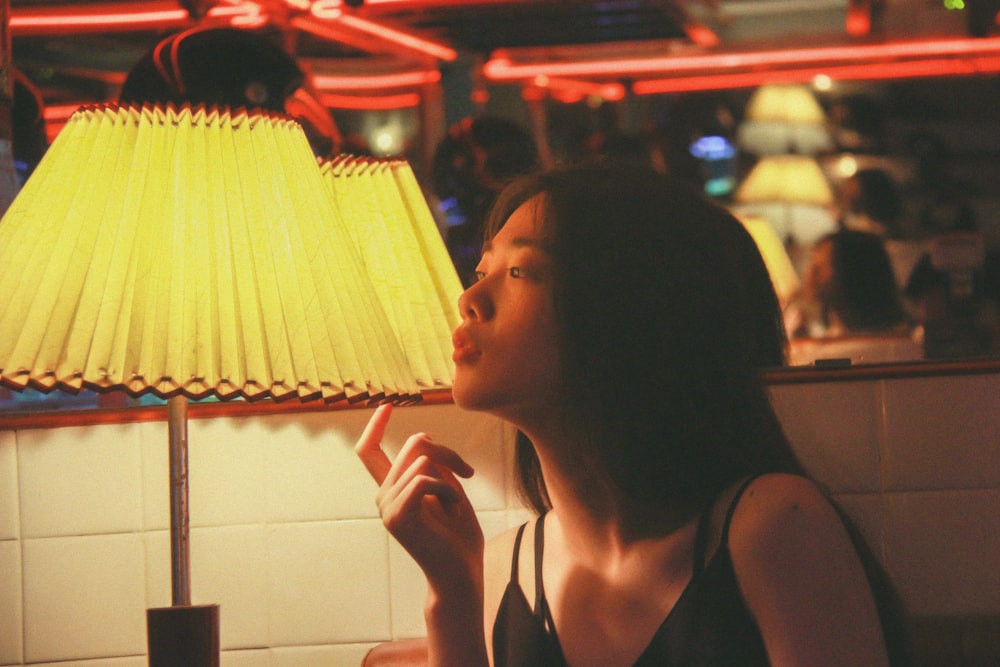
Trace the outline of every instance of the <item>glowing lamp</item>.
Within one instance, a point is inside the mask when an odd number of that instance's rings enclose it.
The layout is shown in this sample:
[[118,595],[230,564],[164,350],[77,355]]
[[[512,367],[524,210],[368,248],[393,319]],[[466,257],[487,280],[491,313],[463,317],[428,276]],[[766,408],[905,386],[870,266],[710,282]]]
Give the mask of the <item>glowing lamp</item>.
[[801,283],[792,261],[781,239],[773,227],[766,219],[744,215],[738,216],[753,239],[761,255],[772,281],[773,286],[782,306],[799,290]]
[[807,86],[796,84],[770,84],[761,86],[752,94],[745,111],[745,119],[737,131],[737,139],[740,146],[759,155],[772,155],[786,153],[797,153],[809,155],[832,150],[833,143],[826,125],[825,113]]
[[344,179],[339,200],[333,197],[300,126],[287,117],[217,108],[104,106],[80,109],[69,120],[0,222],[0,383],[12,389],[124,391],[134,396],[152,394],[168,401],[172,607],[148,610],[149,664],[219,664],[218,606],[191,604],[188,530],[187,411],[188,399],[292,399],[337,402],[420,400],[426,390],[451,387],[452,366],[443,338],[457,320],[456,301],[461,288],[442,243],[428,232],[430,214],[405,165],[371,168],[364,179]]
[[813,158],[800,155],[777,155],[763,158],[756,163],[734,194],[734,211],[739,214],[763,218],[773,225],[779,237],[804,246],[812,245],[823,236],[835,230],[837,226],[832,210],[834,194],[821,168]]

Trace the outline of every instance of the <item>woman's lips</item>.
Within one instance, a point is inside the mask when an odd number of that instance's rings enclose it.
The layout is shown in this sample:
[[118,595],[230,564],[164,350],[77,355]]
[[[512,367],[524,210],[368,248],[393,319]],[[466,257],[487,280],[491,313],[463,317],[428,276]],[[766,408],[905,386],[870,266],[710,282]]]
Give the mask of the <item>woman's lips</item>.
[[452,357],[456,364],[472,362],[482,354],[469,339],[463,334],[456,332],[453,336],[453,345],[454,349]]

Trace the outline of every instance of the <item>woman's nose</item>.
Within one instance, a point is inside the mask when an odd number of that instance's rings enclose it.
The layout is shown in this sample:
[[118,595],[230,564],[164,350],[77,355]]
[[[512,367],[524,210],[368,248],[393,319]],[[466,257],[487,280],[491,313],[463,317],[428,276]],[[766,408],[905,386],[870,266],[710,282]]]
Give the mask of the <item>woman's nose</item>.
[[463,320],[484,321],[493,317],[494,310],[491,298],[486,284],[487,277],[469,286],[460,296],[458,302],[459,311]]

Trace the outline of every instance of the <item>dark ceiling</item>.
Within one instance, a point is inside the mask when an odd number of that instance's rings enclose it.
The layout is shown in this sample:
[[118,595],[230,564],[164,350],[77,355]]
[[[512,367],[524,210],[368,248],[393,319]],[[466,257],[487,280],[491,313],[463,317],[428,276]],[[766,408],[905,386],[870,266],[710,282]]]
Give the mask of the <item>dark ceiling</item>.
[[[361,17],[398,27],[446,45],[463,54],[487,56],[499,48],[542,47],[656,40],[688,40],[684,28],[685,13],[678,2],[659,0],[604,0],[597,2],[578,0],[474,0],[463,2],[433,0],[423,3],[373,3],[343,10]],[[58,28],[23,30],[13,27],[13,62],[40,86],[47,100],[100,97],[120,84],[126,71],[162,38],[184,28],[180,24],[157,29],[134,30],[116,29],[98,33],[84,30],[70,36]],[[290,20],[296,13],[282,0],[265,0],[259,3],[267,13],[267,25],[259,29],[272,35],[297,57],[316,59],[358,59],[371,54],[360,47],[295,28]],[[102,6],[88,0],[11,0],[14,17],[45,8],[68,12]],[[116,7],[163,6],[168,3],[130,2]]]
[[685,39],[684,15],[677,3],[660,0],[605,0],[598,2],[572,0],[526,1],[501,3],[496,2],[464,7],[441,6],[399,12],[394,18],[412,27],[456,45],[462,50],[485,55],[498,48],[510,48],[650,40]]
[[[766,46],[788,48],[803,45],[852,43],[845,29],[848,6],[855,0],[372,0],[359,3],[353,1],[341,3],[339,9],[365,19],[399,28],[449,46],[460,54],[485,57],[499,49],[572,49],[578,55],[592,49],[647,45],[665,51],[678,48],[703,52],[734,52]],[[188,19],[154,29],[76,30],[70,35],[65,27],[27,29],[16,25],[16,18],[45,10],[66,12],[103,6],[124,9],[195,7],[195,15],[212,5],[233,4],[236,0],[127,0],[108,5],[85,0],[12,0],[12,61],[40,87],[47,102],[66,103],[105,99],[114,95],[131,66],[163,37],[194,24]],[[378,40],[353,44],[321,31],[303,30],[296,20],[304,11],[293,7],[307,0],[255,0],[266,21],[263,29],[297,57],[320,63],[356,62],[379,54]],[[867,6],[882,9],[871,14],[872,31],[860,41],[900,39],[923,34],[967,34],[965,16],[945,10],[942,0],[865,0]],[[706,35],[718,42],[713,45],[703,41]],[[323,23],[307,16],[313,26]]]

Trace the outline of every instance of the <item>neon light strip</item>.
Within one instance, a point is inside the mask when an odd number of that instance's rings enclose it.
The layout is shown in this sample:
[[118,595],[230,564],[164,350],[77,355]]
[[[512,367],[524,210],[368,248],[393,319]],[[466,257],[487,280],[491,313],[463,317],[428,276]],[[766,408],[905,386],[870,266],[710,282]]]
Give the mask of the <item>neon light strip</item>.
[[375,51],[377,44],[372,44],[372,37],[379,39],[384,44],[392,44],[412,58],[414,50],[420,54],[448,60],[457,59],[457,52],[452,49],[382,25],[342,14],[335,19],[329,20],[301,17],[291,17],[288,22],[291,27],[311,33],[329,40],[348,44],[360,50]]
[[446,61],[454,61],[457,57],[457,52],[452,48],[420,38],[414,35],[348,14],[343,14],[336,18],[336,22],[387,41],[421,52]]
[[325,107],[354,110],[388,110],[418,106],[420,102],[420,95],[416,93],[408,93],[396,95],[378,96],[361,96],[341,95],[330,93],[319,94],[319,100]]
[[961,60],[949,59],[937,59],[905,62],[847,65],[794,70],[762,71],[716,75],[694,76],[637,81],[632,85],[632,91],[638,95],[643,95],[754,87],[767,83],[806,83],[812,81],[815,76],[823,74],[839,80],[871,80],[959,75],[1000,72],[1000,56]]
[[71,105],[45,105],[43,112],[43,117],[47,122],[60,121],[66,121],[73,113],[79,109],[81,105]]
[[610,101],[615,101],[623,99],[625,95],[625,89],[623,85],[618,83],[611,83],[601,84],[572,80],[551,77],[544,75],[538,75],[530,83],[538,87],[562,93],[580,96],[587,95],[599,96]]
[[68,32],[74,28],[92,27],[97,28],[152,26],[166,24],[184,24],[190,21],[186,11],[182,9],[167,9],[159,11],[142,11],[111,13],[93,13],[76,12],[64,7],[57,16],[51,13],[35,14],[12,12],[9,24],[12,32],[22,34],[35,30],[52,29]]
[[338,75],[313,75],[312,80],[313,85],[322,90],[344,91],[349,90],[373,90],[390,88],[418,86],[440,82],[441,74],[436,70],[417,71],[379,75],[350,76]]
[[[60,7],[56,9],[24,9],[12,11],[9,23],[12,32],[18,35],[55,33],[67,33],[77,30],[102,30],[177,27],[192,24],[188,12],[170,2],[152,2],[143,6],[138,3],[111,3],[86,8]],[[236,22],[252,19],[261,14],[260,7],[256,2],[231,2],[211,8],[206,16],[213,19],[229,19]]]
[[[460,6],[469,4],[469,0],[364,0],[364,7],[400,5],[410,5],[416,8]],[[318,17],[317,11],[322,13],[336,11],[345,7],[343,0],[312,0],[313,13]],[[521,0],[476,0],[476,4],[502,4],[520,1]],[[284,0],[289,6],[299,7],[304,3],[308,3],[308,0]]]
[[841,61],[856,62],[884,58],[975,55],[1000,52],[1000,38],[938,40],[853,46],[721,54],[592,61],[581,60],[568,62],[515,64],[507,57],[494,57],[483,65],[483,73],[488,79],[499,81],[526,79],[541,74],[551,76],[618,76],[701,70],[720,70],[783,65],[797,65]]

